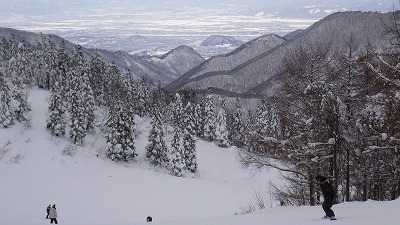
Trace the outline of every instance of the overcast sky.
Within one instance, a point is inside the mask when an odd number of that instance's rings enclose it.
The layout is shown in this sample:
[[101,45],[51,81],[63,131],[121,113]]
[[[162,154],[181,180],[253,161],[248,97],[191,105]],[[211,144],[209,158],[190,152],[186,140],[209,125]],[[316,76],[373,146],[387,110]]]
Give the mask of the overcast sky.
[[[189,10],[195,8],[200,8],[206,10],[216,10],[220,12],[230,13],[234,12],[243,14],[256,12],[258,11],[263,12],[267,15],[289,17],[308,17],[317,14],[318,10],[351,10],[374,11],[388,11],[398,2],[395,0],[0,0],[0,7],[2,14],[30,16],[48,16],[72,14],[82,14],[85,12],[107,11],[111,13],[124,11],[125,12],[169,10]],[[309,12],[308,16],[305,12]]]
[[284,33],[292,30],[305,28],[317,20],[337,11],[375,11],[386,12],[398,7],[398,0],[265,0],[0,0],[0,27],[6,27],[48,33],[62,34],[66,35],[78,31],[92,34],[96,32],[102,35],[105,31],[121,35],[133,34],[150,35],[169,35],[184,34],[202,31],[223,33],[228,34],[234,32],[246,35],[252,34],[256,35],[269,32]]

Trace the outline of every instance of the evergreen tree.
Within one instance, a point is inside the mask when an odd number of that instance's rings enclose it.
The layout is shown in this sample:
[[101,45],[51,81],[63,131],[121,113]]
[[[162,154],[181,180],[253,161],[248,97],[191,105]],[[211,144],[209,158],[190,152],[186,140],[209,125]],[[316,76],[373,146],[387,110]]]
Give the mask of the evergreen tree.
[[38,44],[35,50],[34,55],[37,66],[34,67],[36,75],[36,82],[38,86],[50,90],[55,82],[61,82],[60,79],[61,79],[59,69],[58,49],[54,41],[49,36],[41,34],[41,39]]
[[268,133],[268,120],[269,116],[268,114],[270,113],[269,108],[270,108],[268,103],[267,103],[265,99],[262,99],[260,105],[258,105],[256,112],[256,128],[258,133],[262,135]]
[[86,135],[87,124],[85,116],[85,106],[83,100],[80,96],[82,95],[81,90],[83,90],[82,84],[81,80],[79,76],[74,76],[71,82],[71,88],[70,92],[71,98],[70,107],[69,112],[70,110],[70,137],[75,144],[81,145]]
[[87,74],[84,69],[84,61],[83,54],[78,46],[78,49],[73,59],[74,63],[74,68],[68,72],[71,78],[70,85],[70,95],[69,93],[70,101],[70,125],[71,129],[70,132],[70,137],[75,144],[81,145],[87,133],[88,125],[88,121],[87,104],[91,104],[85,101],[88,101],[87,95],[88,95],[87,91],[88,89]]
[[19,122],[26,121],[26,117],[25,113],[30,109],[27,101],[28,97],[28,93],[26,83],[25,85],[25,80],[28,75],[27,66],[28,63],[26,59],[25,52],[25,47],[21,42],[17,47],[17,51],[15,57],[10,59],[9,64],[11,70],[12,82],[13,86],[12,87],[12,94],[14,101],[14,109],[16,118]]
[[229,145],[228,134],[226,118],[226,114],[224,108],[221,108],[218,114],[216,119],[215,134],[215,139],[217,143],[218,146],[223,147],[228,147]]
[[57,52],[58,66],[57,70],[59,71],[59,75],[61,80],[60,83],[61,89],[62,87],[62,92],[63,96],[62,97],[65,103],[69,104],[70,100],[70,85],[72,73],[70,71],[72,67],[71,57],[66,53],[65,47],[65,43],[63,40],[60,45],[60,47]]
[[8,63],[11,57],[12,57],[11,52],[11,41],[7,40],[4,36],[1,40],[0,45],[0,71],[4,73],[9,73],[8,68]]
[[107,136],[107,151],[106,155],[114,161],[123,161],[127,162],[131,160],[137,156],[134,145],[135,133],[134,128],[135,124],[128,112],[124,106],[124,103],[120,100],[111,110],[106,124],[109,129],[109,132]]
[[50,113],[49,117],[46,122],[47,124],[47,128],[51,130],[52,134],[56,135],[57,136],[61,135],[65,135],[65,128],[64,111],[64,107],[62,97],[61,88],[57,81],[53,86],[52,90],[52,94],[50,99],[49,108]]
[[92,89],[88,78],[88,74],[87,73],[88,71],[85,67],[84,71],[85,71],[82,77],[82,86],[83,84],[82,96],[84,104],[84,111],[86,123],[86,130],[91,131],[93,131],[95,126],[95,102]]
[[211,92],[210,88],[204,100],[204,111],[205,115],[204,122],[204,138],[211,141],[215,140],[215,122],[216,124],[215,108],[214,103],[213,96],[211,93]]
[[152,101],[150,109],[151,109],[151,112],[153,112],[153,107],[157,105],[160,110],[161,115],[165,115],[168,107],[167,102],[167,98],[165,93],[161,87],[159,86],[154,90],[152,94]]
[[139,111],[138,104],[139,99],[137,87],[138,89],[138,82],[134,79],[132,74],[130,70],[129,69],[124,72],[124,73],[121,78],[122,80],[122,84],[124,91],[125,92],[120,94],[124,96],[124,101],[126,102],[127,106],[128,109],[131,115],[135,115],[133,114],[139,115],[140,109]]
[[241,107],[238,99],[236,99],[235,110],[232,121],[232,125],[229,130],[230,130],[229,135],[229,139],[232,144],[240,148],[243,147],[245,140],[245,129],[243,121],[243,115]]
[[201,105],[202,104],[196,104],[194,110],[194,114],[193,118],[194,126],[193,128],[195,133],[194,134],[199,137],[203,137],[204,132],[203,128],[204,128],[203,118],[204,119],[203,113],[203,109]]
[[121,99],[124,94],[125,93],[120,93],[124,91],[122,79],[121,72],[115,64],[111,64],[113,65],[107,66],[106,71],[104,90],[104,99],[106,106],[111,107],[116,104],[117,101]]
[[161,119],[160,108],[159,110],[158,104],[154,104],[152,116],[152,125],[149,136],[149,143],[146,147],[146,158],[148,158],[149,159],[151,164],[155,166],[165,166],[168,161],[167,150],[168,152],[164,139],[165,135],[163,129],[163,125]]
[[138,109],[138,115],[141,117],[148,115],[150,107],[150,101],[151,103],[150,97],[150,93],[148,85],[144,78],[138,84],[138,89],[137,87],[138,93],[137,105]]
[[258,134],[263,136],[277,138],[281,133],[280,129],[280,125],[277,112],[275,107],[270,103],[265,100],[262,100],[260,105],[259,105],[257,109],[256,122],[256,127]]
[[184,115],[184,111],[183,104],[181,96],[177,93],[176,93],[172,104],[171,105],[172,114],[173,120],[172,122],[174,127],[177,128],[182,129],[184,128],[183,119]]
[[185,163],[186,167],[184,167],[190,171],[190,172],[195,173],[197,170],[198,164],[197,166],[196,145],[196,141],[194,137],[195,132],[193,128],[194,126],[193,112],[194,112],[191,102],[188,102],[185,108],[185,113],[183,119],[184,128],[183,141],[183,156]]
[[95,56],[89,63],[89,81],[92,88],[95,101],[95,104],[99,106],[104,105],[105,105],[105,101],[104,97],[105,93],[105,89],[104,86],[108,84],[106,82],[107,68],[106,64],[99,56]]
[[5,128],[12,124],[13,123],[14,113],[12,106],[12,99],[11,92],[8,86],[4,77],[3,73],[0,71],[0,125]]
[[182,172],[185,167],[185,161],[183,157],[183,149],[182,136],[180,128],[175,128],[174,131],[174,135],[173,139],[171,143],[171,158],[170,163],[172,175],[180,177],[184,175]]

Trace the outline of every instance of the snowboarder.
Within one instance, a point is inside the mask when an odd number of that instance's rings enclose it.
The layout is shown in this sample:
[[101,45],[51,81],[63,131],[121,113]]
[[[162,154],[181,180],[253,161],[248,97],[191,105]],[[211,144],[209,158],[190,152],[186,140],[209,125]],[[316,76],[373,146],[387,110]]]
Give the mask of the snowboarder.
[[328,218],[331,220],[336,220],[334,211],[330,208],[332,207],[334,202],[335,196],[336,195],[333,187],[330,183],[328,179],[326,177],[319,175],[315,177],[317,182],[320,186],[321,190],[324,197],[324,201],[322,205],[324,212],[325,210],[325,214],[324,218]]
[[52,225],[54,220],[55,224],[58,224],[57,220],[57,216],[56,205],[54,204],[50,209],[49,214],[50,222]]
[[50,203],[46,209],[47,214],[46,219],[49,219],[49,213],[51,208],[51,204]]

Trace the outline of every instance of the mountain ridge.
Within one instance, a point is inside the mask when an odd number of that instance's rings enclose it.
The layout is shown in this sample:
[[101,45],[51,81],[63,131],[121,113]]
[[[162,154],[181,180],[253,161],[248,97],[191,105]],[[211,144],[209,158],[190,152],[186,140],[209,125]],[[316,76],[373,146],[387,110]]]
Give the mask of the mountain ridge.
[[179,91],[183,89],[205,90],[209,87],[224,90],[229,93],[236,93],[235,96],[246,95],[256,95],[260,98],[270,95],[276,83],[273,82],[279,73],[279,67],[284,57],[290,52],[300,46],[309,45],[318,45],[322,44],[327,45],[333,49],[340,49],[344,44],[346,38],[351,34],[358,34],[360,46],[365,46],[370,43],[383,47],[386,43],[382,35],[383,29],[381,21],[387,21],[390,13],[364,12],[343,12],[335,13],[318,21],[291,40],[286,40],[275,47],[259,55],[253,56],[245,62],[233,68],[225,69],[204,70],[203,65],[207,64],[208,60],[201,65],[188,72],[178,79],[166,86],[166,89],[171,92]]
[[[133,75],[139,78],[144,78],[149,81],[152,85],[166,85],[179,77],[188,70],[204,61],[204,59],[194,50],[188,46],[178,51],[174,49],[165,54],[175,52],[178,54],[175,54],[176,59],[171,59],[168,61],[176,61],[175,63],[171,63],[159,61],[156,64],[154,59],[158,56],[144,57],[130,54],[123,51],[114,51],[114,52],[102,49],[81,48],[87,59],[90,59],[99,56],[108,64],[114,64],[121,69],[130,69]],[[77,45],[57,35],[37,33],[9,28],[4,28],[0,27],[0,38],[10,39],[14,38],[16,42],[22,42],[29,48],[36,45],[43,35],[54,41],[58,47],[62,41],[65,43],[67,54],[72,55]],[[180,65],[186,65],[183,67]]]

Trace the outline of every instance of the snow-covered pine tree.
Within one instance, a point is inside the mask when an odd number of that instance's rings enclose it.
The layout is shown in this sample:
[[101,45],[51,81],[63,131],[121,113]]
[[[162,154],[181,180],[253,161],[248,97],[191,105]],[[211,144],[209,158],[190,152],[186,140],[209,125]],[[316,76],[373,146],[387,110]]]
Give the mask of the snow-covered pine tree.
[[215,140],[218,146],[221,147],[227,147],[229,146],[228,133],[226,118],[226,113],[224,108],[220,108],[219,112],[216,119],[215,134]]
[[182,136],[180,128],[175,128],[174,131],[174,135],[173,139],[171,143],[171,154],[170,165],[172,174],[179,177],[184,176],[182,172],[185,167],[185,161],[182,155],[183,155],[183,149]]
[[197,163],[196,148],[196,140],[194,136],[195,132],[193,128],[194,126],[194,120],[193,116],[194,110],[192,106],[191,102],[188,102],[184,110],[183,124],[184,128],[183,139],[183,156],[185,163],[185,168],[189,170],[189,171],[193,173],[197,172],[197,167],[198,167]]
[[159,107],[157,103],[156,102],[153,106],[152,119],[152,126],[149,135],[149,143],[146,147],[146,158],[148,158],[149,159],[151,164],[155,166],[167,166],[168,161],[168,157],[167,152],[168,152],[164,139],[165,135],[163,129],[163,125],[161,120],[161,116]]
[[0,70],[0,126],[5,128],[12,124],[13,123],[14,115],[14,111],[11,104],[12,104],[12,99],[11,92],[8,86],[4,76],[2,72]]
[[95,104],[99,106],[104,106],[105,104],[104,96],[105,94],[104,86],[106,85],[106,75],[107,67],[105,62],[98,56],[95,57],[89,61],[89,81],[93,90],[93,94],[95,99]]
[[11,57],[11,50],[10,52],[11,46],[10,41],[8,40],[4,37],[1,38],[0,47],[0,71],[4,73],[4,74],[9,73],[8,68],[8,61]]
[[106,106],[111,107],[116,104],[116,103],[120,98],[121,100],[121,93],[120,93],[123,88],[122,83],[121,72],[115,64],[112,64],[106,67],[106,73],[107,75],[103,78],[105,79],[104,88],[104,99]]
[[124,93],[121,93],[122,97],[124,97],[124,101],[125,101],[127,106],[126,106],[132,116],[133,114],[139,115],[140,110],[138,106],[139,99],[138,92],[138,83],[134,78],[130,70],[128,69],[122,74],[121,79],[122,84],[124,91],[125,89]]
[[85,90],[87,90],[85,82],[88,80],[83,77],[88,75],[82,69],[84,62],[83,54],[78,47],[73,59],[74,64],[74,68],[71,69],[68,76],[71,77],[70,86],[70,95],[69,93],[70,101],[70,124],[69,124],[71,128],[70,133],[70,137],[74,144],[81,145],[86,135],[87,127],[88,123],[87,122],[86,101],[85,103],[86,98],[84,96],[86,95]]
[[161,115],[165,115],[165,111],[167,111],[167,98],[165,93],[162,88],[163,87],[158,86],[157,89],[153,90],[152,95],[152,101],[150,109],[151,109],[151,112],[153,112],[153,108],[156,104],[160,110]]
[[116,104],[110,111],[110,113],[106,125],[109,129],[108,135],[106,136],[107,140],[107,150],[106,154],[111,160],[116,161],[123,161],[127,162],[131,160],[138,155],[136,154],[134,143],[135,139],[135,132],[134,128],[135,124],[121,100],[118,100]]
[[138,103],[137,101],[138,107],[138,115],[141,117],[148,115],[150,107],[151,100],[150,97],[150,93],[148,85],[145,79],[144,78],[139,81],[137,91],[138,89]]
[[57,136],[61,135],[65,135],[65,124],[64,111],[65,113],[62,97],[62,90],[58,82],[56,82],[53,87],[51,91],[52,93],[50,100],[49,106],[48,108],[50,113],[49,117],[46,122],[47,124],[47,128],[51,130],[51,133]]
[[203,137],[204,132],[203,127],[204,129],[204,124],[203,107],[202,108],[201,104],[196,104],[194,110],[194,114],[193,118],[194,126],[193,128],[195,133],[194,134],[194,135],[199,137]]
[[172,115],[173,119],[172,123],[175,128],[184,129],[183,119],[184,115],[184,110],[181,96],[177,93],[176,93],[173,102],[174,103],[170,106],[173,106],[172,111]]
[[243,115],[240,103],[238,99],[236,99],[234,115],[233,113],[232,125],[230,126],[228,130],[230,130],[229,135],[229,139],[232,144],[240,148],[243,147],[245,140],[245,129],[243,121]]
[[14,110],[16,118],[20,123],[27,120],[25,113],[30,109],[27,101],[28,97],[28,92],[27,87],[24,81],[28,75],[27,67],[28,63],[25,57],[25,48],[23,44],[19,43],[17,47],[17,52],[15,56],[10,59],[9,63],[9,67],[11,71],[12,81],[12,88],[11,90],[14,101]]
[[205,115],[204,122],[204,138],[211,141],[215,140],[215,125],[216,121],[215,110],[214,102],[212,92],[211,94],[211,89],[209,89],[208,92],[205,97],[204,102],[204,111]]
[[87,67],[85,65],[83,69],[82,67],[83,72],[82,81],[83,88],[82,92],[82,96],[84,104],[84,111],[86,123],[86,130],[89,131],[94,131],[95,123],[95,102],[93,92],[89,81],[88,72],[89,71]]
[[256,110],[256,131],[262,136],[267,133],[268,129],[268,119],[269,115],[267,114],[271,113],[269,111],[269,106],[266,100],[264,99],[262,99]]
[[62,97],[64,101],[64,104],[69,104],[70,100],[70,85],[72,73],[68,72],[70,71],[72,66],[71,57],[66,53],[65,48],[65,43],[63,40],[60,45],[60,47],[57,52],[58,66],[59,75],[61,80],[60,87],[61,85],[63,97],[62,95]]
[[57,47],[55,43],[51,38],[52,37],[42,34],[41,33],[41,38],[38,43],[34,51],[35,62],[38,64],[34,67],[36,79],[36,83],[39,87],[44,88],[50,91],[55,82],[60,82],[60,77],[59,68],[58,61],[59,63],[58,55],[58,51]]
[[71,91],[70,89],[71,97],[71,103],[69,111],[70,111],[70,137],[75,144],[81,145],[86,135],[86,128],[87,124],[85,118],[85,113],[84,115],[85,108],[83,100],[79,96],[81,95],[79,87],[81,82],[80,82],[78,77],[74,77],[71,82]]

